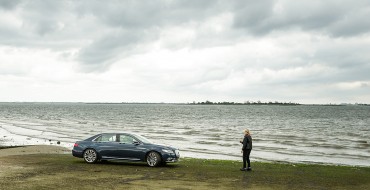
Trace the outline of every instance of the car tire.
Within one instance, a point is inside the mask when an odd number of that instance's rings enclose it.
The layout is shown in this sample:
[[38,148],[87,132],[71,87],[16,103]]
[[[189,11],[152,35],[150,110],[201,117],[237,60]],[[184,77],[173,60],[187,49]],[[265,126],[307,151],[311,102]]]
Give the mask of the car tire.
[[160,165],[161,163],[162,158],[161,157],[159,153],[152,151],[151,153],[150,151],[146,157],[146,161],[148,165],[148,166],[153,167]]
[[86,149],[83,154],[83,159],[84,157],[85,162],[92,164],[92,163],[96,163],[98,159],[98,155],[96,151],[93,149]]

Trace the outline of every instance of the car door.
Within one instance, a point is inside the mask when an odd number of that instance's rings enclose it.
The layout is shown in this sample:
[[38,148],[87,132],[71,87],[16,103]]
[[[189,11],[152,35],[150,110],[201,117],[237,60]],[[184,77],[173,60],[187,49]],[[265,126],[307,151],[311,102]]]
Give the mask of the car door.
[[94,140],[98,151],[101,156],[102,159],[113,159],[116,157],[115,152],[117,148],[116,148],[118,144],[117,135],[115,134],[102,134],[101,136]]
[[119,134],[117,138],[119,143],[118,146],[116,153],[117,153],[116,156],[122,159],[131,160],[137,160],[137,161],[141,160],[143,154],[145,154],[145,148],[144,148],[142,143],[140,143],[137,139],[132,136],[128,134]]

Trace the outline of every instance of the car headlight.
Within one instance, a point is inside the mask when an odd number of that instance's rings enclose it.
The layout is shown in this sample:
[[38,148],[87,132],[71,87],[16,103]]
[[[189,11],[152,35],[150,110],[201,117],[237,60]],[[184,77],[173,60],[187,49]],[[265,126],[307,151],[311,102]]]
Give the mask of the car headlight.
[[168,153],[174,153],[172,150],[168,149],[162,149],[163,152]]

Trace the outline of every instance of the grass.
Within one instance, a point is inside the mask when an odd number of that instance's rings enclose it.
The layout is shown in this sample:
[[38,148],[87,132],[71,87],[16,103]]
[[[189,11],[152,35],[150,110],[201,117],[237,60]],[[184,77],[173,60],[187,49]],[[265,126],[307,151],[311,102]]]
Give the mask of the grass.
[[106,162],[108,163],[89,164],[84,163],[82,159],[75,158],[69,155],[41,155],[32,155],[14,156],[0,157],[0,189],[117,189],[175,189],[179,190],[192,189],[352,189],[370,189],[370,168],[365,167],[331,166],[319,165],[268,163],[253,162],[253,171],[249,172],[243,172],[239,171],[241,162],[218,160],[188,159],[183,159],[177,163],[155,168],[148,167],[143,163]]

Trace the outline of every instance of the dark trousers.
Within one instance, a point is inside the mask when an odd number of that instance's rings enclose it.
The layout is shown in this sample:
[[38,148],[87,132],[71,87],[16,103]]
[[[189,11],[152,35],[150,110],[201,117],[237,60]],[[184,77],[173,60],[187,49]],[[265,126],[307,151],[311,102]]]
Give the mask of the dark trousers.
[[250,159],[249,156],[250,158],[251,149],[245,149],[243,152],[243,168],[246,168],[246,162],[248,163],[248,167],[251,167],[250,163]]

